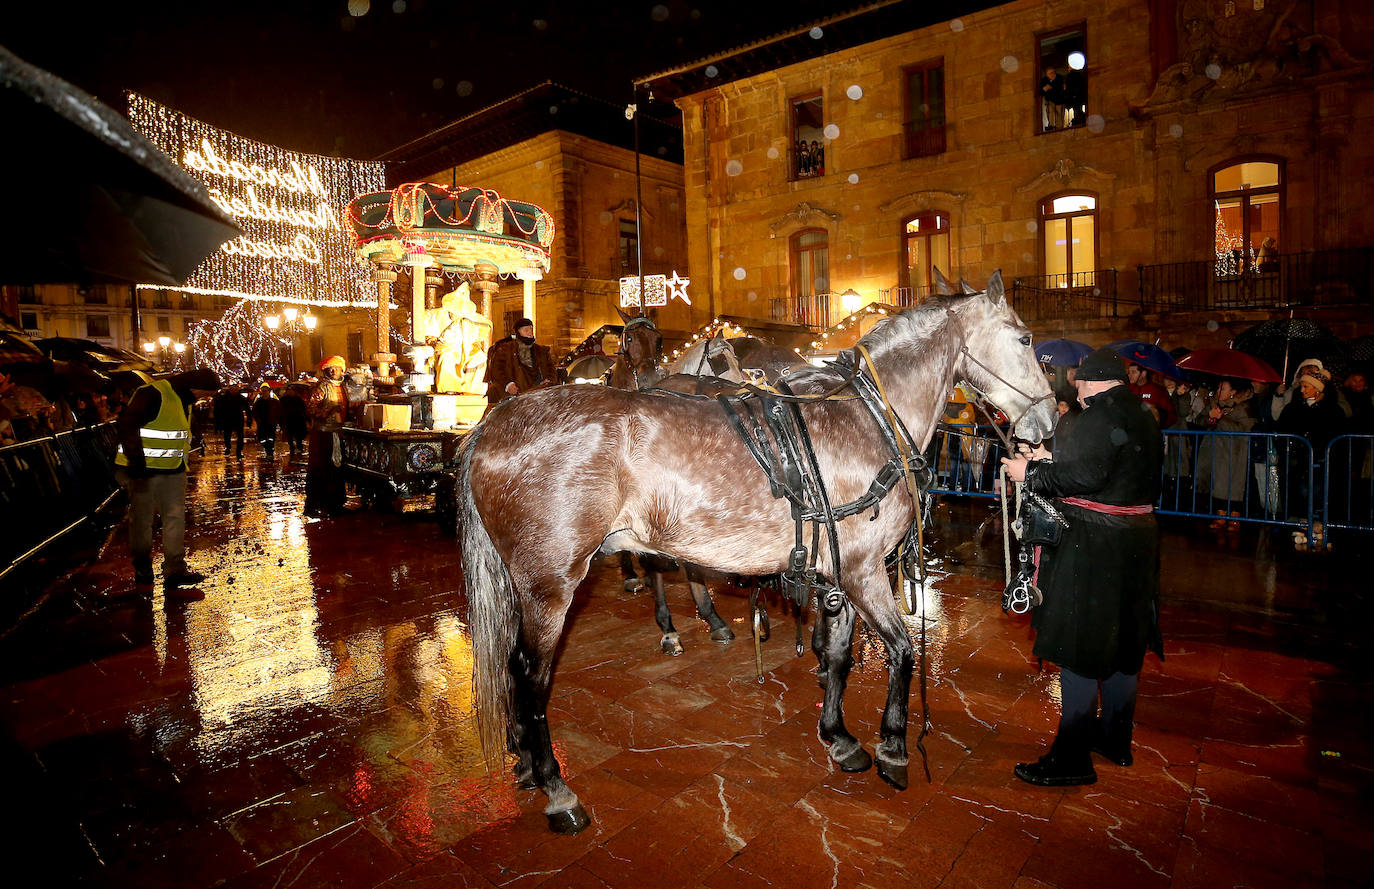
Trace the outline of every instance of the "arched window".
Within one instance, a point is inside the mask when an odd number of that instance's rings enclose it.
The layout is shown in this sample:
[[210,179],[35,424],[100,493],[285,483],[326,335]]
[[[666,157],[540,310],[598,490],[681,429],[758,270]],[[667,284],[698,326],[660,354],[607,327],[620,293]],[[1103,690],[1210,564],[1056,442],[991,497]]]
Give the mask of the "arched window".
[[1097,211],[1096,196],[1088,194],[1065,194],[1044,199],[1040,206],[1040,229],[1042,237],[1043,266],[1047,280],[1047,286],[1065,288],[1091,286],[1096,283],[1095,272],[1097,261]]
[[1281,236],[1284,197],[1283,164],[1281,159],[1257,158],[1233,162],[1213,169],[1209,183],[1214,215],[1213,250],[1215,254],[1217,275],[1223,277],[1249,272],[1269,272],[1277,262],[1278,253],[1283,243]]
[[939,267],[944,274],[949,275],[952,270],[950,259],[950,223],[947,215],[937,211],[930,211],[913,216],[903,221],[903,244],[905,259],[902,275],[902,287],[911,289],[913,298],[932,292],[934,281],[931,266]]

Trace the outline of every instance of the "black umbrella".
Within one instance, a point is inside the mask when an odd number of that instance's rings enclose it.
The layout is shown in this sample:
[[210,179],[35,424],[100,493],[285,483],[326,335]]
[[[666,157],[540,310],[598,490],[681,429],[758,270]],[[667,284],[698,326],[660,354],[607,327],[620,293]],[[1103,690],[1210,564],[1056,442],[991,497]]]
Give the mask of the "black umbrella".
[[155,363],[145,357],[129,351],[90,340],[70,337],[51,337],[35,341],[35,345],[46,355],[55,360],[78,362],[107,375],[115,371],[138,370],[151,373],[157,369]]
[[1358,337],[1349,343],[1351,362],[1367,363],[1374,359],[1374,333]]
[[1348,352],[1346,345],[1329,329],[1311,320],[1290,318],[1267,321],[1254,326],[1241,333],[1233,342],[1234,348],[1265,360],[1290,382],[1294,371],[1301,361],[1311,358],[1320,359],[1328,370],[1342,368],[1346,363]]
[[0,157],[11,174],[7,187],[8,211],[0,222],[0,238],[6,245],[6,263],[0,274],[6,283],[40,283],[45,282],[183,284],[202,260],[225,241],[241,233],[237,225],[208,199],[205,187],[134,130],[127,120],[88,94],[48,72],[26,63],[0,46],[0,119],[5,122],[7,136],[0,142]]

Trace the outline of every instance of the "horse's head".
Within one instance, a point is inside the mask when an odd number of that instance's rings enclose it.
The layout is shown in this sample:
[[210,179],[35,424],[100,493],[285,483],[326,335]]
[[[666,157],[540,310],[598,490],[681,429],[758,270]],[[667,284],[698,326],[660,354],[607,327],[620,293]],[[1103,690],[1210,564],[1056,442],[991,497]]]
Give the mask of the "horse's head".
[[964,349],[956,366],[956,374],[986,395],[988,399],[1011,418],[1015,436],[1035,443],[1052,434],[1057,414],[1052,389],[1036,361],[1030,332],[1007,302],[1000,269],[990,279],[986,290],[956,299],[954,312],[963,331]]
[[[625,324],[621,337],[621,344],[617,359],[617,365],[623,364],[625,375],[630,381],[624,388],[646,389],[656,385],[662,375],[659,365],[662,355],[662,334],[648,316],[630,316],[620,312]],[[612,384],[616,385],[617,374],[613,373]]]

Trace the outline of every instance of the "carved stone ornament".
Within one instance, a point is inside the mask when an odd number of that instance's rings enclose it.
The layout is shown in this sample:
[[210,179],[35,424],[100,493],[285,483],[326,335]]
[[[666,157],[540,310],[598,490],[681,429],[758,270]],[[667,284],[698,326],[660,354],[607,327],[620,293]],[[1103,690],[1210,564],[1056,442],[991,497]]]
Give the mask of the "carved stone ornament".
[[[628,198],[609,208],[605,211],[613,216],[618,214],[623,211],[632,214],[636,211],[636,200],[632,198]],[[654,218],[654,214],[650,212],[648,208],[644,207],[642,211],[643,218],[651,220]]]
[[832,222],[837,221],[841,218],[840,214],[812,206],[806,202],[800,202],[793,210],[770,223],[770,228],[774,233],[792,224],[807,225],[815,216]]
[[1225,0],[1181,0],[1178,7],[1179,61],[1161,71],[1148,99],[1141,103],[1132,103],[1131,113],[1138,118],[1155,114],[1180,104],[1199,105],[1272,92],[1313,77],[1341,71],[1353,76],[1369,72],[1371,62],[1353,57],[1335,36],[1318,32],[1323,23],[1315,13],[1313,0],[1279,0],[1256,10],[1252,2],[1236,3]]
[[1112,174],[1103,172],[1092,166],[1077,164],[1070,159],[1062,158],[1055,163],[1053,167],[1017,189],[1018,193],[1022,193],[1034,190],[1042,190],[1045,184],[1057,182],[1060,186],[1067,185],[1070,179],[1082,176],[1090,176],[1105,180],[1111,180],[1116,177]]
[[942,203],[962,203],[968,199],[968,194],[933,189],[909,193],[892,199],[879,205],[879,211],[885,214],[896,212],[904,213],[932,209]]

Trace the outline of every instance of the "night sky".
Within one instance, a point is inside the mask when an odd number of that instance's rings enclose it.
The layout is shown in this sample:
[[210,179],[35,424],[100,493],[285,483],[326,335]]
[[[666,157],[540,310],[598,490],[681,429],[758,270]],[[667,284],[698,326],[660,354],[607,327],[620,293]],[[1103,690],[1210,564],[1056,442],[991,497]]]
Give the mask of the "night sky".
[[17,55],[82,87],[123,113],[123,90],[130,89],[240,135],[302,151],[367,159],[549,78],[617,103],[630,101],[632,79],[862,5],[844,0],[648,0],[472,3],[449,0],[182,0],[175,2],[75,2],[26,0],[7,5],[0,27],[0,42]]

